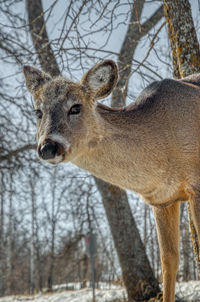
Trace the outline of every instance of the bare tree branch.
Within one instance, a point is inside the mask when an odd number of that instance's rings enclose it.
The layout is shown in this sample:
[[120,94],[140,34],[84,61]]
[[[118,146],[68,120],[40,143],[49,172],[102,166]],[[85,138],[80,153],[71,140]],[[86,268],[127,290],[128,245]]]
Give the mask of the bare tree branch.
[[[118,62],[120,77],[115,90],[114,91],[112,97],[112,106],[115,107],[124,106],[127,94],[127,88],[126,81],[129,76],[131,72],[132,60],[137,46],[140,39],[150,31],[157,23],[163,16],[163,8],[161,5],[154,14],[142,25],[138,26],[137,18],[141,18],[142,9],[145,1],[135,1],[135,5],[133,7],[128,29],[123,43],[120,52],[118,59]],[[135,7],[137,4],[140,7]],[[137,16],[135,11],[138,11]]]
[[6,155],[0,156],[0,162],[11,159],[11,157],[17,157],[17,155],[21,153],[29,150],[36,149],[36,144],[30,144],[26,145],[22,147],[18,148],[14,150],[12,150],[8,153]]
[[30,0],[26,0],[29,22],[30,30],[34,46],[37,52],[41,66],[43,70],[50,73],[51,75],[56,76],[60,75],[60,71],[51,47],[48,37],[45,24],[43,9],[41,0],[34,1]]

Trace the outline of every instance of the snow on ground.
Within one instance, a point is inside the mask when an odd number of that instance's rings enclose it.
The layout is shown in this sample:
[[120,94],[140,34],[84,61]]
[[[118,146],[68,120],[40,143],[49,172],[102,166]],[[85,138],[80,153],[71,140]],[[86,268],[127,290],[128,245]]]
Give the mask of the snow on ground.
[[176,293],[178,296],[178,297],[183,299],[186,301],[200,301],[200,281],[187,281],[189,282],[184,282],[176,283]]
[[[53,291],[57,291],[66,289],[67,290],[80,290],[82,287],[82,283],[80,282],[73,282],[69,283],[61,284],[57,285],[53,285]],[[106,282],[98,282],[98,289],[121,289],[122,287],[118,285],[112,283]],[[90,288],[90,283],[88,280],[85,285],[86,288]],[[44,289],[44,293],[46,290],[48,289]]]
[[[32,302],[30,301],[39,302],[88,302],[92,302],[92,293],[91,289],[85,289],[73,291],[66,291],[59,293],[45,294],[41,294],[33,296],[10,296],[8,297],[0,298],[0,302],[20,302],[18,301],[25,302]],[[100,290],[96,290],[96,294],[95,297],[96,302],[110,302],[116,299],[121,299],[125,297],[125,291],[122,287],[121,289]]]
[[[89,287],[85,289],[69,291],[65,291],[48,294],[38,294],[34,296],[9,296],[0,298],[0,302],[32,302],[30,301],[39,302],[92,302],[92,291]],[[188,282],[184,282],[176,283],[176,295],[181,298],[185,301],[190,302],[188,301],[193,301],[200,302],[200,281],[190,281]],[[122,299],[126,297],[126,293],[124,288],[116,286],[115,288],[105,289],[96,289],[96,302],[109,302],[113,301],[117,299]]]

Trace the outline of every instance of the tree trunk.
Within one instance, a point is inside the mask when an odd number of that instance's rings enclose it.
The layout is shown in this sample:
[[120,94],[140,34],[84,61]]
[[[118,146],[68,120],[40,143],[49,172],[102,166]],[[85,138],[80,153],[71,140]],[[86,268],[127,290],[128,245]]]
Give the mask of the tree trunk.
[[0,199],[0,281],[1,279],[0,286],[0,296],[3,296],[5,292],[5,288],[4,267],[3,258],[4,260],[4,252],[3,254],[4,248],[4,217],[5,200],[5,195],[4,197],[5,192],[5,188],[3,176],[2,175],[0,181],[1,186]]
[[55,58],[53,51],[49,42],[44,19],[44,14],[41,0],[31,1],[33,0],[27,0],[26,2],[28,15],[29,19],[29,25],[30,31],[35,49],[36,49],[39,60],[43,70],[46,72],[50,73],[51,75],[56,76],[60,75],[60,71]]
[[34,181],[32,177],[31,177],[30,181],[31,193],[31,233],[30,252],[30,294],[33,294],[35,289],[35,196],[34,185]]
[[200,56],[199,45],[195,29],[191,12],[191,8],[190,4],[188,0],[163,0],[165,18],[168,26],[168,30],[172,53],[174,70],[174,76],[178,78],[184,77],[196,72],[200,72]]
[[134,1],[134,2],[127,32],[122,45],[118,58],[119,75],[119,79],[115,89],[112,95],[112,107],[120,107],[125,105],[126,101],[128,85],[129,77],[130,77],[133,57],[137,46],[140,40],[160,21],[163,16],[163,8],[161,5],[154,13],[144,24],[140,24],[140,20],[145,0]]
[[144,300],[154,296],[159,292],[159,288],[157,280],[155,278],[146,255],[144,246],[142,242],[128,202],[126,193],[122,190],[114,186],[96,179],[96,183],[101,193],[103,202],[112,234],[122,270],[124,282],[127,290],[129,301],[144,301]]
[[[100,180],[95,179],[96,183],[101,194],[117,252],[120,261],[125,285],[127,290],[129,301],[143,301],[144,297],[153,297],[159,290],[158,283],[154,276],[149,264],[142,242],[129,206],[127,196],[125,192]],[[142,26],[140,23],[140,18],[145,0],[134,1],[130,22],[127,33],[122,46],[118,59],[120,74],[119,81],[115,91],[113,92],[112,105],[117,106],[124,105],[127,92],[127,84],[131,70],[132,60],[136,47],[140,39],[160,20],[163,15],[163,10],[161,6]],[[27,0],[27,8],[32,39],[40,61],[43,70],[48,72],[53,75],[60,74],[55,58],[50,61],[47,57],[51,58],[53,55],[48,39],[43,14],[41,0]],[[149,289],[148,293],[142,288],[142,283],[147,284]],[[45,43],[50,46],[42,48]],[[109,206],[113,202],[115,206]],[[120,232],[120,238],[117,237]]]
[[7,245],[6,257],[7,267],[7,284],[6,293],[7,295],[11,295],[11,289],[12,271],[12,234],[13,230],[12,226],[13,218],[13,196],[12,198],[13,190],[12,186],[13,180],[11,175],[10,184],[9,203],[9,207],[8,222],[8,226]]
[[48,273],[48,278],[47,283],[48,291],[52,291],[53,285],[53,278],[54,270],[55,254],[55,223],[53,221],[53,217],[52,220],[52,231],[51,246],[50,263],[50,265]]

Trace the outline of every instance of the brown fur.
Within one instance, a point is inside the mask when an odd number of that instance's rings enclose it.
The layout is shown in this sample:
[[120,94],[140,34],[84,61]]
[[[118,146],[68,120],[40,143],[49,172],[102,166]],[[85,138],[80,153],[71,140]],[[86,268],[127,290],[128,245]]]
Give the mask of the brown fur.
[[[60,158],[49,160],[53,164],[62,161],[70,161],[80,167],[89,171],[94,175],[106,181],[125,189],[129,189],[138,192],[145,200],[149,204],[153,205],[160,247],[164,287],[164,302],[174,302],[175,281],[179,258],[178,246],[179,238],[179,207],[180,201],[189,200],[195,227],[200,240],[200,75],[194,75],[179,81],[167,79],[159,82],[154,82],[143,91],[133,105],[119,109],[114,109],[95,102],[96,99],[103,98],[111,92],[117,80],[117,69],[114,63],[108,60],[101,63],[89,70],[79,83],[74,83],[63,78],[50,79],[39,71],[36,77],[31,67],[25,67],[25,74],[28,88],[35,97],[35,106],[43,111],[43,119],[37,123],[39,147],[54,133],[61,135],[66,144],[65,151]],[[80,114],[76,116],[70,116],[70,107],[77,103],[82,105]],[[39,81],[44,85],[34,84],[39,75],[46,78]]]

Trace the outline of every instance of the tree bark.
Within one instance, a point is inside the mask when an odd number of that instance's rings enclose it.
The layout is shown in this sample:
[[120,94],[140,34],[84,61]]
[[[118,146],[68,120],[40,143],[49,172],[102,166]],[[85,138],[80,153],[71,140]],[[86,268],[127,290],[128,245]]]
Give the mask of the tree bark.
[[[146,299],[154,296],[159,290],[158,282],[155,278],[147,257],[129,205],[126,193],[118,188],[113,186],[98,179],[94,179],[101,194],[103,203],[105,208],[108,220],[121,266],[125,285],[127,290],[129,301],[143,301],[145,296]],[[163,10],[161,6],[142,26],[140,23],[140,18],[145,0],[134,1],[130,23],[118,59],[120,73],[120,77],[116,89],[113,93],[112,102],[112,106],[120,106],[124,105],[127,92],[127,88],[123,92],[123,88],[131,71],[131,66],[134,52],[139,41],[163,16]],[[27,0],[27,7],[31,33],[33,42],[40,61],[41,66],[43,70],[53,75],[60,74],[59,68],[52,52],[46,31],[41,0],[32,1]],[[47,57],[52,59],[52,61],[47,60]],[[48,47],[42,47],[42,45],[48,45]]]
[[6,256],[7,272],[7,282],[6,293],[7,295],[11,295],[12,291],[12,281],[11,283],[12,277],[12,240],[13,234],[12,236],[13,230],[12,224],[13,218],[13,195],[12,197],[13,191],[12,185],[13,183],[13,178],[11,174],[10,184],[9,203],[8,221],[8,225],[7,242]]
[[43,7],[42,6],[42,2],[37,0],[35,1],[27,0],[26,2],[27,6],[27,10],[29,19],[29,26],[32,39],[35,48],[41,65],[43,70],[46,72],[50,73],[52,76],[56,76],[60,75],[60,71],[55,57],[48,38],[44,17]]
[[163,16],[163,8],[161,5],[154,13],[145,23],[141,25],[140,22],[141,15],[145,0],[138,1],[134,1],[134,2],[127,32],[122,45],[118,58],[119,75],[119,79],[115,89],[112,95],[112,107],[120,107],[125,105],[126,101],[128,85],[127,85],[130,74],[131,74],[132,60],[137,46],[142,37],[144,37],[160,20]]
[[143,301],[155,296],[160,291],[157,280],[155,278],[147,257],[144,246],[142,242],[128,202],[127,194],[121,189],[97,179],[96,182],[98,188],[101,193],[102,199],[112,234],[122,270],[124,283],[126,287],[129,301]]
[[0,281],[1,279],[0,286],[0,296],[3,296],[5,292],[5,288],[4,265],[3,258],[4,260],[4,249],[5,249],[4,245],[5,233],[4,235],[5,221],[5,187],[3,175],[1,175],[0,182],[1,191],[0,194]]
[[199,45],[195,29],[191,12],[191,8],[190,4],[188,0],[163,0],[164,12],[166,20],[168,27],[169,39],[170,41],[172,54],[174,71],[174,77],[181,78],[189,75],[196,72],[200,72],[200,56]]
[[30,294],[33,294],[35,289],[35,215],[35,207],[36,209],[35,202],[35,198],[34,181],[34,177],[31,177],[30,179],[31,195],[31,233],[30,252]]

